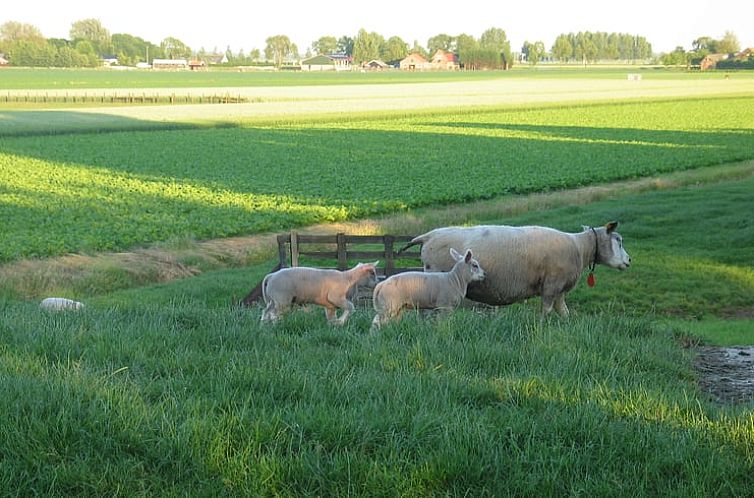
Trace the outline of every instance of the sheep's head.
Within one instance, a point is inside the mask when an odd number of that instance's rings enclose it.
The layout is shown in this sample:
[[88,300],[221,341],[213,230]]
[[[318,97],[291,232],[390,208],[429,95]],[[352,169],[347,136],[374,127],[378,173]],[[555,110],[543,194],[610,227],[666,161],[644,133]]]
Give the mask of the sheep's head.
[[369,286],[375,286],[378,280],[377,277],[377,266],[380,261],[376,261],[372,263],[358,263],[356,267],[359,272],[359,284]]
[[450,252],[451,256],[455,262],[454,270],[459,266],[464,273],[467,281],[479,281],[485,279],[485,273],[479,264],[477,260],[473,258],[471,250],[467,249],[464,255],[462,255],[452,248],[450,248]]

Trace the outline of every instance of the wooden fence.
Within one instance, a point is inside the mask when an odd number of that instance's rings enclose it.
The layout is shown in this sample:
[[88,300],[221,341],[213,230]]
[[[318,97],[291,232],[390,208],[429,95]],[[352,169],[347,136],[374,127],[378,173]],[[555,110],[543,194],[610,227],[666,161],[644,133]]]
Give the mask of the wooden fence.
[[[380,279],[405,271],[422,271],[420,264],[420,249],[416,246],[404,251],[399,250],[415,237],[410,235],[349,235],[342,233],[331,235],[304,235],[292,232],[277,236],[278,252],[278,263],[272,272],[287,267],[308,266],[344,270],[354,266],[358,262],[371,262],[379,260],[378,275]],[[249,306],[260,299],[262,282],[261,282],[240,302],[244,306]]]
[[249,99],[240,95],[220,94],[207,95],[177,94],[124,93],[102,94],[73,93],[69,94],[33,92],[10,92],[0,95],[0,102],[11,103],[45,103],[102,104],[211,104],[234,103],[247,103],[259,101],[261,99]]

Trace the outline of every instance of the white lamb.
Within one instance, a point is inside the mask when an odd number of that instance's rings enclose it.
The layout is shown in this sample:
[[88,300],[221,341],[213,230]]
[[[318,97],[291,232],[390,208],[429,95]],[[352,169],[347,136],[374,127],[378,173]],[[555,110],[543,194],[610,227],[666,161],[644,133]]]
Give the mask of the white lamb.
[[454,249],[450,247],[450,254],[455,263],[450,271],[427,273],[415,271],[396,274],[387,279],[376,286],[373,293],[373,305],[377,314],[372,321],[372,330],[377,330],[384,324],[393,319],[399,319],[403,309],[435,309],[448,310],[457,306],[465,296],[469,282],[482,280],[485,275],[484,271],[473,257],[471,250],[467,250],[464,257]]
[[[324,307],[327,319],[332,324],[343,325],[354,310],[352,300],[359,286],[373,286],[377,283],[376,268],[378,262],[372,263],[359,263],[354,268],[344,271],[303,267],[284,268],[268,275],[263,280],[262,293],[266,306],[261,318],[262,322],[276,322],[295,304],[316,304]],[[336,313],[338,308],[344,311],[338,319]]]

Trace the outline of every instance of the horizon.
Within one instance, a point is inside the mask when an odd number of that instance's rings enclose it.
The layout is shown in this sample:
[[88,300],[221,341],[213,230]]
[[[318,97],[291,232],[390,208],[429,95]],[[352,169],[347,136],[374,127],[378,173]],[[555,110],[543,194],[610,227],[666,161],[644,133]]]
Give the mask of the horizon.
[[439,34],[454,36],[466,33],[478,39],[485,30],[493,27],[505,30],[513,52],[520,52],[524,42],[542,41],[549,52],[558,35],[583,31],[631,34],[644,37],[651,45],[654,53],[669,52],[680,46],[689,51],[694,40],[704,35],[718,40],[729,30],[735,34],[742,49],[754,46],[754,34],[749,22],[754,16],[754,1],[741,5],[726,1],[713,3],[707,0],[674,1],[661,3],[644,0],[636,0],[624,10],[614,6],[610,11],[620,11],[619,15],[605,12],[604,3],[597,0],[583,0],[569,4],[547,0],[536,12],[547,12],[547,17],[531,14],[525,4],[488,6],[479,0],[465,2],[464,7],[487,15],[459,16],[457,7],[450,7],[439,2],[433,7],[405,5],[394,0],[384,0],[378,8],[379,12],[367,13],[371,8],[362,4],[354,10],[343,0],[330,1],[324,8],[297,0],[292,2],[287,15],[277,14],[275,5],[263,4],[250,9],[233,0],[222,0],[213,3],[214,11],[189,9],[177,10],[173,6],[133,0],[125,10],[90,0],[74,0],[41,6],[39,0],[6,5],[0,16],[0,24],[11,21],[35,25],[46,38],[68,38],[71,24],[82,19],[97,18],[111,34],[122,33],[135,36],[157,45],[168,37],[178,38],[195,52],[203,49],[208,52],[264,50],[267,37],[286,34],[303,56],[314,41],[323,36],[355,36],[361,28],[385,37],[400,36],[410,47],[416,42],[425,48],[429,38]]

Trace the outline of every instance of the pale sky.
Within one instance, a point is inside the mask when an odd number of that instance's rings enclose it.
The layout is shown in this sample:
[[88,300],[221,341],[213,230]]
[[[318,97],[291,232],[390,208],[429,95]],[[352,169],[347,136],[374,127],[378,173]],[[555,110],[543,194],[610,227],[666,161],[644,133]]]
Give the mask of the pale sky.
[[46,38],[68,38],[71,24],[79,19],[97,18],[110,33],[127,33],[157,44],[167,37],[176,37],[194,50],[225,50],[229,45],[234,53],[258,48],[263,51],[266,37],[280,34],[288,36],[303,54],[312,42],[325,35],[354,37],[361,28],[379,33],[386,38],[398,35],[411,46],[415,40],[425,47],[429,38],[441,33],[453,36],[464,33],[478,38],[489,27],[501,28],[506,32],[513,51],[520,51],[524,41],[543,41],[549,51],[558,34],[582,31],[620,32],[643,36],[651,43],[655,52],[669,52],[679,45],[689,50],[694,39],[704,35],[720,40],[727,30],[735,33],[742,47],[754,47],[754,0],[632,0],[618,3],[607,0],[551,0],[504,2],[499,0],[434,1],[428,2],[385,0],[371,2],[338,0],[239,1],[225,0],[197,3],[156,0],[133,0],[122,2],[95,0],[5,0],[0,11],[0,23],[15,21],[35,25]]

